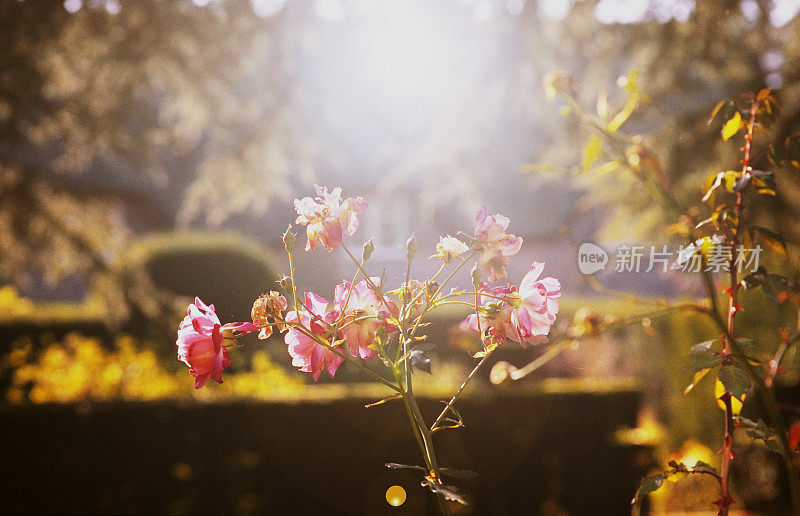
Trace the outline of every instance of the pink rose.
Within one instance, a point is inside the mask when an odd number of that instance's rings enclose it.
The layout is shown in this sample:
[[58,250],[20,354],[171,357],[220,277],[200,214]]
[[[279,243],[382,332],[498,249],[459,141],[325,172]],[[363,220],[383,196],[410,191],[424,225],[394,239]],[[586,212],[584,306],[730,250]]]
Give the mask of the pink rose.
[[461,330],[481,331],[487,338],[487,345],[495,344],[497,345],[504,344],[508,338],[515,340],[517,331],[511,321],[512,308],[509,303],[498,298],[506,298],[516,293],[516,288],[512,285],[493,287],[484,282],[480,284],[478,291],[485,295],[481,295],[479,299],[480,310],[479,308],[480,319],[472,312],[461,324]]
[[226,338],[230,339],[257,330],[257,326],[248,322],[221,324],[215,312],[214,304],[207,306],[196,296],[194,304],[189,305],[187,315],[181,323],[179,329],[176,343],[178,348],[178,358],[190,367],[190,372],[195,379],[195,388],[198,389],[206,384],[209,377],[222,384],[222,371],[230,365],[230,360],[227,349],[222,345]]
[[345,235],[350,236],[356,232],[359,226],[358,214],[362,213],[368,206],[367,202],[361,197],[341,199],[342,188],[336,187],[329,193],[326,187],[315,185],[317,198],[306,197],[294,201],[295,210],[298,214],[296,223],[306,225],[307,239],[306,252],[315,249],[319,241],[329,251],[337,248]]
[[530,270],[523,279],[519,289],[512,285],[500,287],[492,287],[482,282],[478,290],[481,294],[479,301],[479,318],[473,312],[461,324],[462,330],[482,331],[488,340],[487,344],[503,344],[508,339],[518,342],[524,347],[528,344],[536,344],[546,342],[551,327],[554,323],[559,310],[560,286],[559,281],[551,277],[540,279],[545,263],[534,262]]
[[492,282],[506,277],[505,267],[508,257],[518,253],[522,245],[522,238],[506,233],[510,220],[506,217],[499,214],[488,216],[487,206],[483,206],[477,211],[475,237],[477,247],[481,250],[480,261],[482,267],[490,272],[488,279]]
[[[293,358],[292,365],[298,367],[300,371],[312,373],[313,380],[317,381],[324,368],[332,379],[336,371],[343,360],[341,356],[322,345],[295,327],[290,327],[285,336],[288,352]],[[325,339],[330,338],[332,324],[339,318],[339,312],[335,310],[328,310],[328,301],[312,292],[306,292],[305,297],[305,310],[300,310],[299,323],[313,334]],[[298,322],[297,312],[291,311],[286,316],[286,322]]]
[[520,283],[518,304],[513,301],[514,309],[511,315],[511,321],[516,329],[519,343],[539,343],[546,342],[551,327],[554,323],[559,310],[560,282],[552,277],[539,278],[546,264],[534,261],[531,268]]
[[[389,323],[385,319],[390,316],[389,308],[382,302],[377,294],[369,285],[365,279],[353,286],[352,291],[350,282],[344,281],[336,286],[334,300],[346,316],[342,325],[341,334],[345,339],[351,353],[355,357],[366,359],[374,358],[376,351],[368,347],[374,342],[377,329],[382,326],[390,333],[397,331],[397,327]],[[379,278],[372,278],[373,282],[377,285]]]

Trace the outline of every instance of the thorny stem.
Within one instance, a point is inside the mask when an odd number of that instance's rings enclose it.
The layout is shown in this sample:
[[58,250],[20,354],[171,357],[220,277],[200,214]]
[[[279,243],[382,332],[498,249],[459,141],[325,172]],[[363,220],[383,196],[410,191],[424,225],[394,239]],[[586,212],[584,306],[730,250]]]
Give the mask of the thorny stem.
[[[726,332],[722,354],[723,359],[733,352],[732,344],[735,340],[735,318],[738,310],[737,295],[739,286],[735,252],[739,244],[738,235],[742,211],[742,190],[736,192],[736,198],[734,206],[735,222],[734,227],[729,228],[730,236],[728,243],[731,248],[729,260],[729,302],[726,326]],[[733,412],[730,392],[726,391],[721,398],[725,407],[725,414],[724,437],[722,450],[721,485],[721,497],[718,503],[718,516],[727,516],[733,499],[730,495],[729,479],[730,463],[733,457],[732,445],[733,437]],[[746,124],[744,151],[742,162],[742,177],[748,176],[750,172],[750,155],[753,131],[756,115],[760,104],[755,101],[751,105],[749,119]]]
[[[800,516],[800,472],[792,458],[788,443],[788,430],[779,409],[773,392],[756,369],[749,363],[744,352],[740,348],[734,337],[732,324],[728,324],[720,315],[717,293],[712,274],[705,268],[705,256],[700,253],[703,280],[711,306],[709,312],[725,336],[725,348],[728,352],[744,357],[741,364],[753,382],[773,427],[783,446],[784,453],[782,454],[787,471],[793,513]],[[585,112],[579,104],[567,96],[568,101],[575,112],[599,132],[612,146],[622,161],[626,161],[624,145],[629,138],[619,131],[613,134],[593,117]],[[681,217],[680,203],[643,169],[641,176],[667,210]],[[745,159],[742,160],[743,174],[749,173],[749,162],[755,118],[758,110],[758,103],[754,101],[752,105],[745,138]],[[735,268],[731,267],[732,274],[731,291],[731,303],[736,306],[734,290],[738,288],[735,273]],[[741,192],[738,191],[735,209],[738,215],[741,211]],[[695,243],[695,234],[693,229],[689,228],[688,235],[690,242]],[[731,317],[730,305],[728,316]]]

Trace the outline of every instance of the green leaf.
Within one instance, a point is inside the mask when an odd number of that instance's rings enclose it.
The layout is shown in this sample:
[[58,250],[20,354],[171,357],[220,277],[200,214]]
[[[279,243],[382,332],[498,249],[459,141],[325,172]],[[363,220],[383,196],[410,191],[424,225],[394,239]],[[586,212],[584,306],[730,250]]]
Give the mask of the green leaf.
[[688,472],[689,470],[687,466],[683,463],[679,463],[673,460],[668,461],[668,466],[670,466],[674,470],[678,472]]
[[642,479],[638,489],[632,501],[632,505],[637,505],[641,503],[647,495],[655,491],[661,487],[665,478],[665,474],[659,474]]
[[742,280],[742,284],[744,288],[748,290],[756,288],[764,283],[767,274],[766,270],[763,266],[759,266],[757,270],[749,274]]
[[752,339],[744,337],[739,337],[736,341],[737,346],[743,353],[748,354],[752,352],[755,348],[755,343]]
[[424,371],[431,375],[431,359],[425,355],[423,351],[418,349],[416,349],[409,352],[412,367]]
[[715,343],[719,342],[719,339],[712,339],[697,344],[693,346],[690,350],[690,356],[695,357],[702,356],[708,354],[712,347]]
[[375,334],[375,341],[378,347],[383,347],[386,343],[388,339],[388,334],[386,330],[383,326],[379,326]]
[[722,362],[722,358],[715,354],[709,353],[710,354],[698,356],[692,359],[687,367],[688,369],[697,370],[708,369],[714,367],[718,365]]
[[768,439],[764,441],[766,445],[771,451],[783,454],[784,450],[784,449],[782,445],[778,440],[772,439]]
[[698,460],[692,468],[692,471],[703,472],[711,473],[717,475],[719,474],[716,468],[715,468],[709,464],[702,461]]
[[728,392],[734,397],[743,402],[743,397],[750,388],[750,379],[746,373],[736,366],[730,365],[726,365],[721,367],[718,374],[718,378]]

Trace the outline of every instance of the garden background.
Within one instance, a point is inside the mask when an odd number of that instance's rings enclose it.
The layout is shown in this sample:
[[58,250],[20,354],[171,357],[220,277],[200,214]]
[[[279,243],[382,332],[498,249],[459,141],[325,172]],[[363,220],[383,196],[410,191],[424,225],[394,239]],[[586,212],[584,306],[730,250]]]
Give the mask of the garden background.
[[[689,348],[713,332],[713,324],[692,313],[658,314],[659,303],[703,297],[701,278],[680,272],[616,273],[612,265],[592,277],[578,269],[578,245],[591,241],[610,251],[620,246],[674,244],[669,217],[632,173],[602,168],[587,141],[590,130],[547,98],[542,82],[549,70],[563,70],[575,99],[592,109],[623,110],[634,83],[641,100],[623,126],[652,149],[664,181],[685,207],[700,205],[707,176],[738,164],[737,146],[725,144],[707,120],[717,101],[770,86],[782,104],[769,136],[779,142],[800,133],[800,2],[793,0],[694,1],[628,0],[492,0],[400,1],[186,0],[0,0],[0,420],[9,432],[4,510],[32,512],[217,512],[318,511],[418,513],[433,505],[407,472],[385,470],[383,462],[416,463],[409,429],[393,423],[393,407],[362,408],[383,395],[349,367],[317,384],[294,370],[282,339],[243,338],[223,383],[195,391],[183,364],[175,360],[175,328],[194,295],[214,304],[224,320],[249,320],[252,301],[288,271],[280,234],[295,220],[291,200],[311,194],[314,183],[336,186],[370,201],[354,245],[374,235],[376,248],[369,267],[399,285],[405,272],[405,241],[415,232],[423,259],[434,253],[437,236],[472,230],[475,210],[483,204],[512,218],[511,230],[524,238],[522,258],[509,267],[509,277],[521,277],[532,259],[547,262],[547,274],[560,279],[563,294],[556,335],[568,337],[556,357],[521,381],[492,386],[486,370],[470,387],[463,411],[469,427],[442,439],[449,459],[479,474],[465,486],[474,513],[625,513],[641,477],[665,458],[716,460],[722,414],[713,404],[713,380],[685,395]],[[471,367],[475,343],[457,327],[465,312],[442,313],[430,335],[435,376],[414,373],[433,413]],[[740,506],[780,515],[787,503],[778,460],[754,444],[734,477]],[[781,233],[796,267],[800,225],[800,172],[788,166],[776,177],[781,189],[753,215]],[[745,299],[740,332],[765,335],[765,354],[779,345],[775,327],[794,325],[797,303],[774,306],[763,292]],[[299,254],[300,289],[326,293],[350,273],[346,256],[337,250],[327,258]],[[714,484],[692,479],[651,501],[658,510],[709,510]],[[789,354],[778,392],[791,400],[800,383],[800,358]],[[541,347],[503,349],[492,358],[522,367],[542,355]],[[581,330],[593,317],[632,322],[598,336]],[[384,491],[391,484],[405,485],[409,500],[397,509],[385,504]],[[437,263],[418,259],[419,275],[436,271]]]

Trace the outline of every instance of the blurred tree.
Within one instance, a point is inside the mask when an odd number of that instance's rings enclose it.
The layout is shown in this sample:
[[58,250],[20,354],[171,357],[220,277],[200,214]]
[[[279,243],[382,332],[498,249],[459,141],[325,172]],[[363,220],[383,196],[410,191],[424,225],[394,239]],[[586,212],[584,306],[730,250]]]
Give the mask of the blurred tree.
[[[597,92],[604,91],[612,110],[625,102],[614,82],[632,69],[641,69],[641,88],[651,100],[625,123],[625,131],[643,134],[643,142],[660,160],[666,183],[691,205],[699,200],[698,184],[722,164],[736,159],[728,147],[718,145],[717,130],[704,122],[717,99],[769,85],[781,87],[784,104],[775,139],[794,134],[800,121],[800,23],[776,17],[780,2],[755,1],[706,3],[605,0],[566,2],[561,13],[548,1],[407,2],[398,14],[388,7],[382,15],[368,2],[216,1],[0,0],[0,274],[20,284],[37,271],[52,281],[66,273],[100,271],[116,314],[133,301],[134,285],[147,279],[121,260],[129,235],[124,214],[109,199],[116,191],[135,192],[148,211],[160,212],[163,225],[221,225],[231,216],[267,215],[274,200],[291,200],[292,186],[321,172],[391,196],[398,187],[419,189],[419,204],[430,213],[455,207],[471,212],[480,197],[501,200],[511,216],[527,220],[527,235],[552,232],[574,208],[572,188],[590,189],[589,206],[607,206],[607,200],[624,195],[628,201],[606,221],[606,235],[615,238],[661,234],[661,212],[626,174],[609,174],[595,182],[534,179],[515,172],[531,161],[575,169],[578,126],[553,123],[560,114],[545,100],[540,79],[549,68],[564,68],[576,78],[583,103],[597,103]],[[777,202],[753,216],[775,218],[791,237],[797,238],[797,180],[786,173]],[[156,314],[157,304],[143,311]]]

